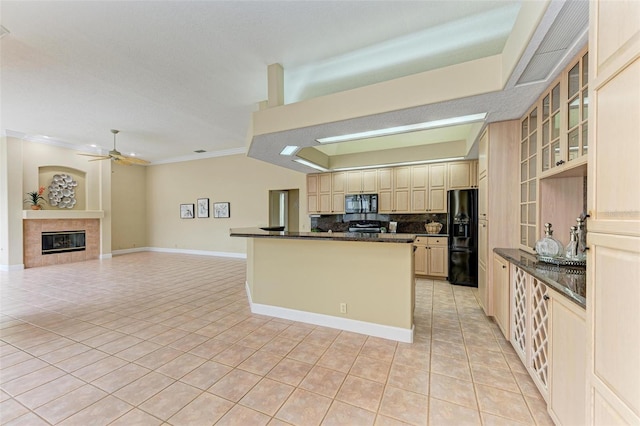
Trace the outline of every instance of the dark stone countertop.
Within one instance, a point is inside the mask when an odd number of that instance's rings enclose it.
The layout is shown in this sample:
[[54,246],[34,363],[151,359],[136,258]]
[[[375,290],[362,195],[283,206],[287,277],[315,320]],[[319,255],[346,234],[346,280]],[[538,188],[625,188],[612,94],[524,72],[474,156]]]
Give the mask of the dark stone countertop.
[[495,248],[494,252],[505,259],[514,264],[552,288],[583,308],[586,308],[586,276],[584,267],[570,267],[553,265],[538,261],[535,255],[526,252],[518,249]]
[[281,231],[266,231],[259,228],[237,228],[230,230],[230,237],[268,238],[295,239],[345,241],[374,242],[397,243],[413,243],[417,234],[379,233],[338,232],[303,232]]

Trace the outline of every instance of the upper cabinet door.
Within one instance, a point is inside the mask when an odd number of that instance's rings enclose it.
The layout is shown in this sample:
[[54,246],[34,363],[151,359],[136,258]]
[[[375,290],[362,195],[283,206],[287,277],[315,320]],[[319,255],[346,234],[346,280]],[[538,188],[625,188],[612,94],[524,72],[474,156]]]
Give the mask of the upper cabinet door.
[[359,193],[362,191],[362,171],[348,171],[347,174],[347,190],[346,192],[350,194]]
[[331,184],[332,178],[331,173],[321,173],[323,174],[318,174],[318,193],[321,194],[330,194],[332,189]]
[[378,174],[378,191],[393,191],[393,168],[385,168],[377,170]]
[[347,182],[346,187],[346,192],[350,194],[365,193],[369,194],[377,192],[377,183],[378,173],[376,169],[370,169],[372,170],[356,171],[348,171],[346,175]]
[[431,164],[429,167],[429,176],[428,180],[430,188],[445,188],[446,184],[446,177],[447,163],[442,163],[440,164]]
[[588,151],[588,144],[587,140],[588,134],[588,106],[589,102],[588,89],[588,54],[586,51],[575,64],[567,73],[567,92],[565,100],[567,104],[567,124],[566,128],[567,136],[567,141],[563,160],[567,162],[572,161],[587,155]]
[[331,173],[332,183],[331,189],[333,193],[340,193],[344,194],[346,186],[346,176],[345,172],[338,172],[334,173]]
[[377,170],[374,169],[362,171],[362,193],[377,193]]
[[411,166],[411,185],[412,189],[426,189],[428,184],[428,179],[429,167],[430,166],[426,165]]
[[488,141],[489,137],[486,129],[479,141],[478,164],[478,177],[480,178],[486,175],[488,166]]
[[396,190],[409,190],[411,181],[410,176],[410,167],[395,167],[394,170],[394,177],[393,188]]
[[428,207],[428,165],[411,166],[411,211],[417,213],[423,213],[427,211]]
[[307,177],[307,209],[308,213],[319,213],[318,196],[318,174],[308,174]]
[[450,163],[448,168],[449,176],[449,182],[448,189],[466,189],[471,187],[471,172],[472,168],[470,162],[456,162],[454,163]]

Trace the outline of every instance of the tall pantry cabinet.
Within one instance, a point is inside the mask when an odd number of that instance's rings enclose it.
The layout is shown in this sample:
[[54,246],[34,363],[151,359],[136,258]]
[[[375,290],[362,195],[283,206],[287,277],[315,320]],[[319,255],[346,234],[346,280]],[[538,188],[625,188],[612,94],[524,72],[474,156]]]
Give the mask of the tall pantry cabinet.
[[640,3],[636,0],[616,1],[599,1],[590,3],[589,54],[590,84],[588,190],[588,208],[590,216],[588,223],[587,304],[588,354],[587,363],[588,425],[640,424],[640,166],[640,14]]
[[479,141],[478,182],[478,214],[479,218],[478,247],[478,293],[481,305],[486,314],[490,316],[494,315],[493,308],[493,249],[497,247],[510,247],[517,246],[518,241],[513,238],[518,235],[518,217],[514,213],[518,207],[519,182],[518,178],[519,132],[519,120],[508,121],[489,124]]

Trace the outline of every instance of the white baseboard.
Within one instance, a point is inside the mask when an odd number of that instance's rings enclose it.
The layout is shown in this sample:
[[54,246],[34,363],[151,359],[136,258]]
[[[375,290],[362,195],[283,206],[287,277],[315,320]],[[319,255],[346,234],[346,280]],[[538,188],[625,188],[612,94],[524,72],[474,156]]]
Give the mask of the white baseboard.
[[186,254],[203,255],[207,256],[226,257],[246,259],[246,253],[219,252],[213,251],[198,250],[178,249],[167,248],[153,247],[148,247],[148,251]]
[[111,259],[113,254],[114,253],[106,253],[108,254],[103,254],[99,256],[99,259],[102,260],[107,259]]
[[12,271],[23,270],[25,269],[24,264],[19,264],[17,265],[0,265],[0,271]]
[[199,250],[180,249],[156,247],[139,247],[137,248],[125,249],[112,251],[113,255],[119,255],[145,251],[170,253],[199,255],[221,257],[225,257],[246,259],[246,253],[239,253],[223,252]]
[[137,247],[133,248],[116,250],[112,250],[112,255],[114,256],[133,253],[140,252],[150,251],[148,247]]
[[248,284],[246,282],[246,291],[252,313],[312,324],[377,337],[393,340],[406,343],[413,343],[414,330],[414,326],[410,329],[395,327],[328,315],[309,312],[274,306],[255,303],[252,300]]

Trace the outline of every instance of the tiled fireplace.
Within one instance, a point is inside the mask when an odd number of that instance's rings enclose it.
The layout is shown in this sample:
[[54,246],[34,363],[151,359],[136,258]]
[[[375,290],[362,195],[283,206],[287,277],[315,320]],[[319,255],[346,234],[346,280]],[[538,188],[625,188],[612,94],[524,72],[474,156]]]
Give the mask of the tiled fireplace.
[[[98,259],[100,251],[100,219],[23,219],[24,247],[24,264],[25,268],[82,261],[92,259]],[[85,249],[81,250],[62,252],[55,252],[44,254],[42,248],[43,233],[47,233],[58,232],[63,233],[70,231],[84,231],[85,235]]]

